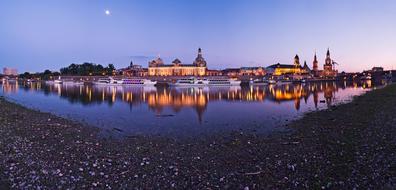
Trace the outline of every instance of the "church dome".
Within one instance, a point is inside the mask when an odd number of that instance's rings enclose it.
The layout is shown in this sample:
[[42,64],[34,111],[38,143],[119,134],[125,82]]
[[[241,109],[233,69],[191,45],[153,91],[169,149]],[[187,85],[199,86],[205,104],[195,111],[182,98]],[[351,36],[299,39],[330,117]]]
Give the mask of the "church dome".
[[194,65],[202,67],[206,67],[206,63],[207,64],[205,60],[202,55],[202,50],[200,47],[198,50],[198,54],[194,62],[193,63]]

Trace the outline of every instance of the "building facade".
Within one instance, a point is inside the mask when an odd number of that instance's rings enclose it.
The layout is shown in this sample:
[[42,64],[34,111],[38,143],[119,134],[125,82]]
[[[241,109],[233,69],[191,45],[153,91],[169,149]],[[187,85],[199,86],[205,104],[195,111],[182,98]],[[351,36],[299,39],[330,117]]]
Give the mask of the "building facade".
[[267,68],[267,73],[272,74],[273,76],[292,75],[296,75],[301,74],[303,69],[302,68],[300,64],[299,57],[297,54],[294,59],[294,64],[280,64],[280,63],[272,65],[268,67]]
[[324,67],[321,78],[322,77],[327,78],[333,78],[337,76],[338,72],[335,68],[336,63],[331,59],[330,54],[329,48],[327,51]]
[[196,58],[192,64],[183,64],[179,59],[175,59],[172,63],[173,64],[164,64],[163,60],[160,58],[158,58],[149,62],[148,73],[149,76],[202,76],[206,75],[207,65],[206,61],[205,60],[202,55],[202,51],[200,47],[198,50],[198,54]]
[[6,76],[14,76],[18,75],[17,69],[12,68],[8,68],[6,67],[4,68],[3,69],[3,74]]
[[239,73],[239,75],[244,76],[263,76],[267,73],[266,72],[265,68],[261,67],[241,67]]

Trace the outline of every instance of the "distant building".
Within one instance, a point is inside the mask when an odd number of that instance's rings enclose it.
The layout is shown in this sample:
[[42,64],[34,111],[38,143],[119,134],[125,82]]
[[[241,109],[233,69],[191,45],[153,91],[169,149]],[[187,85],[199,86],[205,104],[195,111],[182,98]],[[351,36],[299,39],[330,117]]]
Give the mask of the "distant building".
[[223,70],[222,71],[222,75],[225,76],[231,77],[233,78],[239,76],[240,70],[240,68],[228,68]]
[[314,77],[319,77],[318,61],[317,58],[316,51],[314,57],[313,66],[312,73]]
[[3,69],[3,74],[6,76],[14,76],[18,75],[17,69],[12,68],[8,68],[6,67],[4,68]]
[[140,65],[134,65],[132,61],[131,60],[130,66],[126,68],[122,69],[120,69],[119,74],[120,72],[123,76],[134,77],[141,77],[148,76],[148,69],[146,68],[144,68]]
[[383,72],[384,71],[383,67],[374,67],[370,70],[373,72]]
[[175,59],[172,63],[173,64],[164,64],[163,60],[160,58],[158,58],[149,62],[148,75],[151,76],[203,76],[206,74],[207,64],[205,60],[202,55],[202,51],[200,47],[198,50],[198,54],[193,64],[183,64],[179,59]]
[[396,70],[391,70],[391,74],[392,82],[396,82]]

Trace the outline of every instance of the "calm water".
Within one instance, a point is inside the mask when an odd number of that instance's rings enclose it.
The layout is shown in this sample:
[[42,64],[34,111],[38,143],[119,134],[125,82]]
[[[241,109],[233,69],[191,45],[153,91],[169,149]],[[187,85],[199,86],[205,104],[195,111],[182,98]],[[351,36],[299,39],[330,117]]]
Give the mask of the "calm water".
[[60,85],[49,85],[42,83],[16,84],[6,83],[2,84],[0,94],[12,100],[25,106],[80,121],[104,129],[102,134],[119,135],[135,135],[192,136],[228,132],[238,130],[255,131],[259,133],[270,133],[271,131],[284,129],[282,125],[291,120],[300,117],[306,112],[319,109],[324,109],[331,105],[350,101],[353,96],[362,94],[373,87],[370,83],[348,83],[325,82],[317,83],[261,86],[257,87],[226,87],[182,88],[150,87],[111,87]]

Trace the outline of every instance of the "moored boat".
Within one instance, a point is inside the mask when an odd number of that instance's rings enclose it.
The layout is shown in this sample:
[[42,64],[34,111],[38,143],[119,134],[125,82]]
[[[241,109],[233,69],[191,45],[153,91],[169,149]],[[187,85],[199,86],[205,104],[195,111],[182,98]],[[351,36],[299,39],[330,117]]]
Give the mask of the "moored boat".
[[122,79],[121,82],[122,85],[135,86],[153,86],[157,84],[157,81],[154,81],[146,79]]
[[179,79],[174,83],[169,83],[170,86],[185,86],[189,87],[196,86],[204,86],[203,80],[195,78],[196,77],[188,77],[190,78],[185,78]]
[[251,80],[249,81],[249,85],[257,86],[264,85],[268,85],[269,83],[269,81],[268,80],[260,79],[254,79],[256,80]]
[[189,78],[185,78],[177,80],[175,83],[171,83],[168,85],[173,86],[188,86],[186,87],[195,86],[240,86],[241,81],[240,80],[224,78],[209,78],[199,79],[195,77],[191,77]]
[[97,85],[102,85],[121,86],[153,86],[157,84],[157,82],[146,79],[127,79],[127,78],[119,80],[116,80],[111,77],[107,77],[109,78],[101,78],[97,81],[92,84]]
[[203,82],[205,85],[212,86],[240,86],[241,82],[241,81],[236,79],[220,78],[214,78],[210,79],[204,79]]

